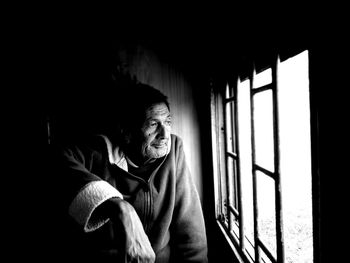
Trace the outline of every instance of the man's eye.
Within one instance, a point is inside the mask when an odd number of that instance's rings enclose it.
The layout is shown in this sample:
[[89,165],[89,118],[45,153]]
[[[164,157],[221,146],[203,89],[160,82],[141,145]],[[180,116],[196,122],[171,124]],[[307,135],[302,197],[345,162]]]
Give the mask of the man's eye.
[[155,122],[151,122],[150,125],[150,127],[156,127],[157,125],[157,123]]
[[168,126],[171,126],[172,123],[171,120],[169,120],[164,123]]

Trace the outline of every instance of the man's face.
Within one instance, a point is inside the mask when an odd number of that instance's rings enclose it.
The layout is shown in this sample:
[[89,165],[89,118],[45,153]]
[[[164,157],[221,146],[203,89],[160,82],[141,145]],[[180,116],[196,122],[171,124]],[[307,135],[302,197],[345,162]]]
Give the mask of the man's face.
[[147,160],[153,158],[160,158],[166,155],[168,151],[168,146],[170,146],[171,116],[168,108],[165,103],[159,103],[153,105],[146,110],[145,120],[142,127],[141,132],[141,153],[144,159]]

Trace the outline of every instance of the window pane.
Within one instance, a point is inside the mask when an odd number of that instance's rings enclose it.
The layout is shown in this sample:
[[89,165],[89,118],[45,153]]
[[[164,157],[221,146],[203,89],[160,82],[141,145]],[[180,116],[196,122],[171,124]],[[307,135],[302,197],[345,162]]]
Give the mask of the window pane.
[[309,87],[308,78],[308,52],[306,51],[294,57],[281,63],[279,73],[280,74],[279,89],[280,140],[281,178],[283,197],[283,212],[284,230],[286,262],[313,262],[312,200],[311,169],[310,128]]
[[236,240],[239,244],[240,242],[240,237],[239,224],[238,220],[233,220],[232,229],[232,233],[236,238]]
[[221,196],[221,206],[223,210],[223,214],[225,221],[227,221],[227,217],[228,213],[227,208],[227,193],[226,182],[225,173],[222,173],[223,176],[220,177],[220,181],[221,185],[220,184]]
[[230,188],[230,205],[236,209],[238,212],[238,196],[237,185],[236,166],[236,162],[233,158],[229,157],[228,158],[227,164],[228,174],[229,176],[228,181]]
[[232,129],[232,151],[237,154],[237,146],[236,144],[237,142],[235,126],[235,120],[236,116],[234,110],[235,112],[235,101],[232,101],[231,104],[232,104],[231,107],[231,113]]
[[233,92],[233,87],[230,87],[228,83],[226,86],[225,98],[229,98],[233,97],[234,93],[233,94],[234,90]]
[[[243,214],[245,230],[245,234],[248,239],[247,248],[251,248],[248,242],[254,246],[254,221],[253,198],[252,170],[251,145],[251,122],[250,93],[250,80],[246,80],[238,84],[238,103],[239,111],[238,109],[239,142],[240,164],[242,191]],[[254,256],[254,250],[251,255]]]
[[261,72],[254,76],[254,79],[253,88],[258,88],[266,85],[271,83],[272,81],[272,73],[271,68],[270,68]]
[[275,201],[275,181],[270,177],[261,172],[256,171],[257,181],[257,187],[258,209],[258,215],[259,236],[262,241],[272,254],[276,258],[276,224]]
[[[220,181],[220,185],[219,189],[221,205],[223,219],[227,222],[227,217],[228,213],[227,208],[227,188],[226,171],[224,166],[220,166],[220,178],[219,176]],[[225,153],[220,152],[220,158],[223,162],[225,159]]]
[[273,130],[273,117],[272,90],[267,90],[262,92],[255,94],[253,98],[254,106],[254,127],[255,149],[256,163],[264,168],[274,172],[274,153]]
[[233,102],[230,102],[226,104],[226,141],[227,151],[232,152],[233,152],[233,126],[233,109],[232,111],[233,106]]

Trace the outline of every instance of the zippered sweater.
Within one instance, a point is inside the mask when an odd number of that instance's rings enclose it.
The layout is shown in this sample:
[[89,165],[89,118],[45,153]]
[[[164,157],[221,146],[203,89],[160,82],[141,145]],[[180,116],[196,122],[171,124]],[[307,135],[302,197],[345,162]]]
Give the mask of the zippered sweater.
[[58,199],[62,203],[72,220],[70,234],[75,236],[70,238],[75,247],[74,251],[78,258],[97,259],[107,258],[112,259],[118,252],[116,246],[118,239],[112,222],[107,218],[102,218],[94,214],[95,209],[109,198],[118,197],[128,201],[135,209],[141,221],[155,253],[157,263],[174,262],[207,262],[207,245],[205,225],[199,196],[185,160],[182,140],[177,136],[172,134],[170,147],[166,156],[161,159],[147,180],[128,172],[128,163],[126,157],[118,147],[112,152],[111,144],[106,136],[97,136],[88,143],[62,148],[57,158],[58,165],[57,170],[61,184]]

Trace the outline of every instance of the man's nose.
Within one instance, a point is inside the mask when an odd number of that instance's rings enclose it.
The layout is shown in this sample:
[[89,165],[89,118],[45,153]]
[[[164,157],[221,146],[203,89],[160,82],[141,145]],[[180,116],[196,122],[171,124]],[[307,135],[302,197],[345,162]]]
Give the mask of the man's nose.
[[168,138],[170,133],[169,129],[166,125],[162,124],[159,127],[158,133],[158,137],[163,138]]

